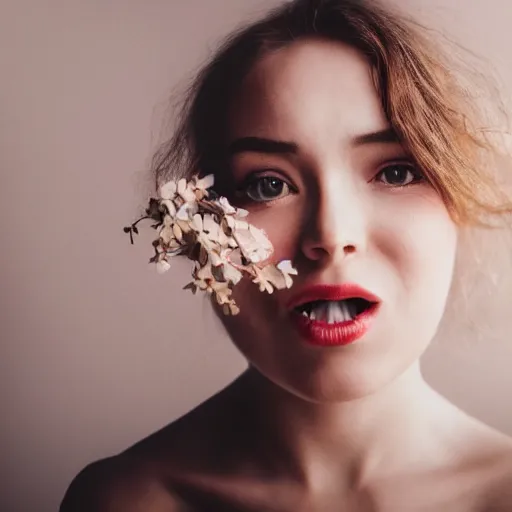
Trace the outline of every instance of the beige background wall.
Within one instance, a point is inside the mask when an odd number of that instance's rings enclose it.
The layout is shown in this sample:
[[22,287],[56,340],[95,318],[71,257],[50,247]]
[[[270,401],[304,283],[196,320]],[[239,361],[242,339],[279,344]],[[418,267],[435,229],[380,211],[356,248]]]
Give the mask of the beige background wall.
[[[0,221],[2,229],[0,260],[1,283],[0,422],[0,511],[55,511],[69,480],[87,462],[116,452],[180,415],[231,380],[244,366],[204,303],[179,290],[187,281],[187,265],[179,262],[172,273],[158,277],[146,263],[150,253],[149,238],[142,236],[132,248],[122,230],[143,205],[149,180],[144,171],[164,114],[169,91],[200,63],[226,29],[275,3],[267,0],[0,0]],[[494,310],[485,296],[474,295],[473,319],[479,324],[480,307],[499,323],[496,338],[476,343],[471,327],[440,341],[426,357],[425,372],[432,383],[466,410],[512,435],[512,413],[509,396],[512,385],[511,306],[504,300],[511,288],[501,288],[500,310]],[[458,0],[400,0],[427,19],[450,29],[471,47],[495,62],[511,86],[510,60],[512,5],[508,0],[466,0],[457,8]]]

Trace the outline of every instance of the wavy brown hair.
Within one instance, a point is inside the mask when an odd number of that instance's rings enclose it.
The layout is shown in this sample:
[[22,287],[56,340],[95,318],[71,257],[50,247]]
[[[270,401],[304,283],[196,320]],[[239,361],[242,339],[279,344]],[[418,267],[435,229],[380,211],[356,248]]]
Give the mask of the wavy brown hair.
[[197,75],[186,95],[173,137],[159,148],[153,159],[153,168],[157,183],[198,172],[205,174],[213,173],[221,179],[225,160],[224,137],[230,103],[248,72],[261,57],[303,38],[315,37],[342,42],[358,50],[368,59],[384,112],[397,135],[444,201],[453,219],[461,225],[488,225],[490,218],[512,213],[512,203],[494,179],[490,155],[495,151],[481,116],[468,91],[475,84],[465,87],[446,58],[422,27],[389,8],[370,0],[293,0],[272,11],[262,19],[239,30],[226,39],[213,58]]

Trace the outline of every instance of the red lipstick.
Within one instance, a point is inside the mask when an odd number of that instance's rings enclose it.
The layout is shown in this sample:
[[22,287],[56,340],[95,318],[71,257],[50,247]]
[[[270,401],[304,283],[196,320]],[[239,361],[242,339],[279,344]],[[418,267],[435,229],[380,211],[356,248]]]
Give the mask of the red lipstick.
[[[309,343],[319,346],[337,346],[350,344],[362,338],[369,330],[378,312],[381,301],[378,297],[358,285],[350,283],[339,285],[317,285],[306,288],[292,298],[288,305],[293,323],[303,338]],[[328,301],[334,302],[341,301],[346,301],[351,304],[350,315],[346,305],[343,306],[346,315],[339,316],[335,319],[322,317],[316,318],[315,313],[318,309],[318,305]],[[324,312],[328,306],[324,305]]]

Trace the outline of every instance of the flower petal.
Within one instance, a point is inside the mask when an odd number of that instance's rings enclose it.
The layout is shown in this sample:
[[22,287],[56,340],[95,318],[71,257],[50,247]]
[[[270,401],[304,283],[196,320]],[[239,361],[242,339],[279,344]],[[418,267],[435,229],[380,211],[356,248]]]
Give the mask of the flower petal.
[[167,225],[162,228],[159,234],[160,237],[166,246],[167,245],[173,240],[175,235],[174,234],[173,230],[172,225]]
[[226,281],[230,281],[231,282],[235,285],[241,280],[243,276],[242,273],[233,266],[229,264],[224,264],[222,268],[222,272],[224,277]]
[[211,263],[214,266],[218,266],[222,264],[223,264],[223,258],[215,251],[211,251],[209,255]]
[[275,266],[284,273],[291,275],[297,275],[298,273],[296,269],[292,266],[292,264],[291,260],[282,260]]
[[186,192],[187,187],[187,183],[186,179],[183,178],[179,180],[177,184],[177,193],[181,195]]
[[201,215],[199,214],[195,214],[191,222],[191,226],[196,232],[201,233],[203,230],[203,220]]
[[168,261],[166,260],[161,260],[156,263],[156,269],[159,274],[167,272],[170,268],[171,267]]
[[192,203],[184,203],[178,210],[176,214],[176,219],[184,221],[190,221],[193,217],[198,211],[198,206],[196,202]]
[[215,179],[213,174],[211,174],[199,179],[196,183],[196,187],[205,190],[210,188],[213,186]]
[[239,307],[233,302],[229,305],[231,315],[234,316],[238,315],[240,311]]
[[218,203],[226,214],[235,214],[237,211],[229,202],[226,197],[221,196],[218,200]]
[[170,181],[161,186],[160,189],[159,194],[161,198],[166,200],[170,200],[174,199],[177,190],[177,186],[176,182],[172,181]]
[[220,226],[215,220],[211,214],[205,214],[202,221],[203,223],[203,231],[207,233],[209,238],[212,240],[217,241],[219,237]]
[[175,238],[179,241],[181,241],[183,237],[183,233],[179,225],[180,224],[174,223],[172,228]]
[[176,215],[176,207],[172,201],[168,199],[163,199],[161,202],[167,209],[170,216],[173,217]]

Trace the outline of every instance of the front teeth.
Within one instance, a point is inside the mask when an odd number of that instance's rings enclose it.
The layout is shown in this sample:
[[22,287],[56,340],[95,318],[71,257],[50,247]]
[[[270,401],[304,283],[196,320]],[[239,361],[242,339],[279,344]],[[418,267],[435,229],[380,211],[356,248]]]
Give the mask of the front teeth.
[[323,302],[316,305],[308,312],[307,310],[302,311],[302,315],[311,320],[323,321],[329,324],[341,323],[352,320],[356,317],[356,312],[354,307],[345,301],[338,302],[332,301],[327,302]]
[[339,307],[338,309],[334,308],[332,303],[328,303],[326,309],[327,316],[326,321],[331,324],[335,322],[335,321],[340,322],[339,317],[338,312],[339,314]]
[[351,313],[349,309],[349,304],[345,301],[341,303],[341,308],[343,312],[345,318],[351,319],[357,315]]

